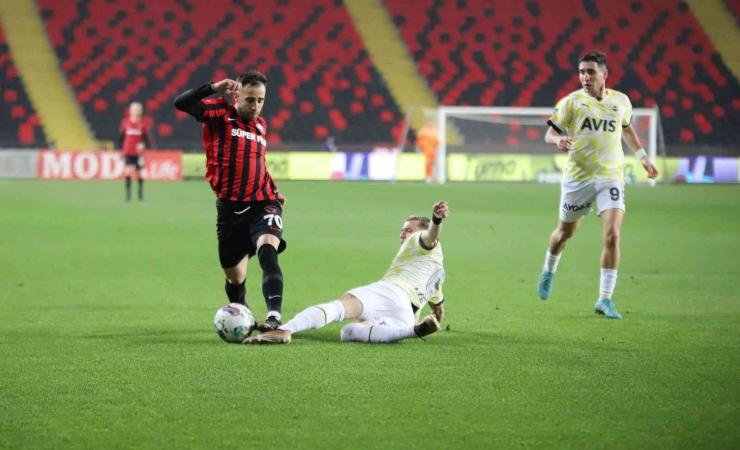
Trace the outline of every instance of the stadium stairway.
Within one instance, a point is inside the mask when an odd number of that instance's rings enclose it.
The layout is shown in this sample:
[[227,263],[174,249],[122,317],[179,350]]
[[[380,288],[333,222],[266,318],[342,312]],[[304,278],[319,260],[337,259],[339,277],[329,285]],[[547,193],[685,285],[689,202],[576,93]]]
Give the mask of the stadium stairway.
[[740,28],[732,14],[728,14],[728,8],[722,0],[687,0],[687,3],[717,51],[721,56],[727,66],[732,72],[736,79],[740,79]]
[[[438,108],[436,97],[419,73],[414,62],[410,57],[404,42],[400,37],[386,9],[380,0],[347,0],[345,4],[355,26],[362,39],[375,66],[389,88],[391,94],[404,113],[408,115],[410,108]],[[423,114],[413,114],[411,126],[416,132],[425,125],[425,119]]]
[[12,1],[0,1],[0,17],[10,51],[31,103],[38,114],[43,129],[48,141],[55,143],[56,148],[71,149],[95,149],[95,142],[87,125],[67,85],[48,40],[44,25],[33,0],[14,0]]

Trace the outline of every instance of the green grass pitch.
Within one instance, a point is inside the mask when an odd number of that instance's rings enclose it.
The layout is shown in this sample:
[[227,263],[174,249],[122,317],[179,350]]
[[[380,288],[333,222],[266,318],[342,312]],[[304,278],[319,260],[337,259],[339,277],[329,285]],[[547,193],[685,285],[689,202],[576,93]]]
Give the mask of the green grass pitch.
[[[733,186],[628,187],[627,212],[622,234],[622,260],[614,300],[625,319],[613,322],[592,313],[598,290],[601,225],[594,213],[587,218],[561,260],[552,298],[544,303],[535,293],[549,235],[557,221],[558,185],[484,184],[279,183],[288,200],[283,218],[288,249],[280,259],[286,282],[284,314],[288,318],[307,306],[335,299],[347,289],[379,280],[397,250],[400,227],[407,214],[428,214],[434,201],[448,199],[452,211],[443,232],[446,273],[446,329],[428,338],[391,345],[342,344],[338,324],[296,335],[288,347],[252,347],[223,344],[213,331],[212,316],[226,300],[216,249],[214,196],[205,182],[147,183],[145,203],[124,204],[123,182],[66,182],[8,181],[0,182],[0,448],[16,448],[409,448],[739,448],[740,407],[740,188]],[[259,263],[251,260],[247,294],[256,316],[264,316]]]

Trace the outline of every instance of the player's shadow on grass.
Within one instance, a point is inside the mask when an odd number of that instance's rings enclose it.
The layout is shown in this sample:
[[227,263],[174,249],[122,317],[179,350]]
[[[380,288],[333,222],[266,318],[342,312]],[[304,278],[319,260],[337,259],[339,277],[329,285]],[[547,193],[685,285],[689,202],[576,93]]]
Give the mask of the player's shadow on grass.
[[[345,345],[395,345],[410,342],[418,342],[424,344],[429,344],[449,346],[460,346],[460,341],[456,339],[449,339],[446,337],[454,337],[455,331],[441,330],[434,334],[425,338],[429,342],[425,342],[418,338],[412,338],[394,343],[378,343],[370,344],[366,342],[342,342],[339,329],[335,331],[326,331],[317,333],[309,331],[292,336],[292,343],[300,343],[301,341],[334,343]],[[489,332],[483,332],[477,331],[471,332],[465,331],[466,342],[473,341],[482,345],[490,345],[492,340],[501,339],[505,337],[496,331]],[[475,337],[475,339],[470,339],[470,337]]]

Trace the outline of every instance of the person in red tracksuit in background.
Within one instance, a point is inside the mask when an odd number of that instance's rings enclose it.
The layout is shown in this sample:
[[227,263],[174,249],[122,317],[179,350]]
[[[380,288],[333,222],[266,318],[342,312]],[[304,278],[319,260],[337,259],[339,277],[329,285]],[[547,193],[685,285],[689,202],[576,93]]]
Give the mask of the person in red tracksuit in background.
[[138,182],[138,199],[143,202],[143,177],[141,171],[143,167],[142,160],[142,154],[144,150],[151,147],[151,142],[149,136],[149,130],[142,120],[143,112],[143,107],[141,103],[134,102],[129,105],[128,117],[122,120],[120,126],[120,131],[121,135],[119,144],[124,158],[124,171],[126,191],[126,202],[131,201],[131,178],[135,171]]

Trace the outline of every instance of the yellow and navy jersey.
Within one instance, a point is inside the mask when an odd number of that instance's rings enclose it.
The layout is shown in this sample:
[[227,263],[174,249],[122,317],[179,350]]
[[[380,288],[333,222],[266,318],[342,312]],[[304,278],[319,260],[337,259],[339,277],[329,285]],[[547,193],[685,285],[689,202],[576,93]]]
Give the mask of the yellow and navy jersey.
[[548,123],[556,132],[565,133],[573,139],[573,144],[569,153],[569,159],[563,177],[563,183],[578,182],[595,179],[624,180],[624,153],[622,145],[622,130],[630,125],[632,118],[632,105],[627,95],[615,90],[608,89],[604,98],[598,99],[591,96],[582,90],[575,91],[559,101]]
[[411,303],[420,310],[426,302],[437,305],[443,302],[442,284],[444,283],[445,275],[441,242],[437,242],[433,249],[426,248],[421,238],[423,231],[419,231],[409,236],[404,242],[381,281],[394,283],[408,293]]

